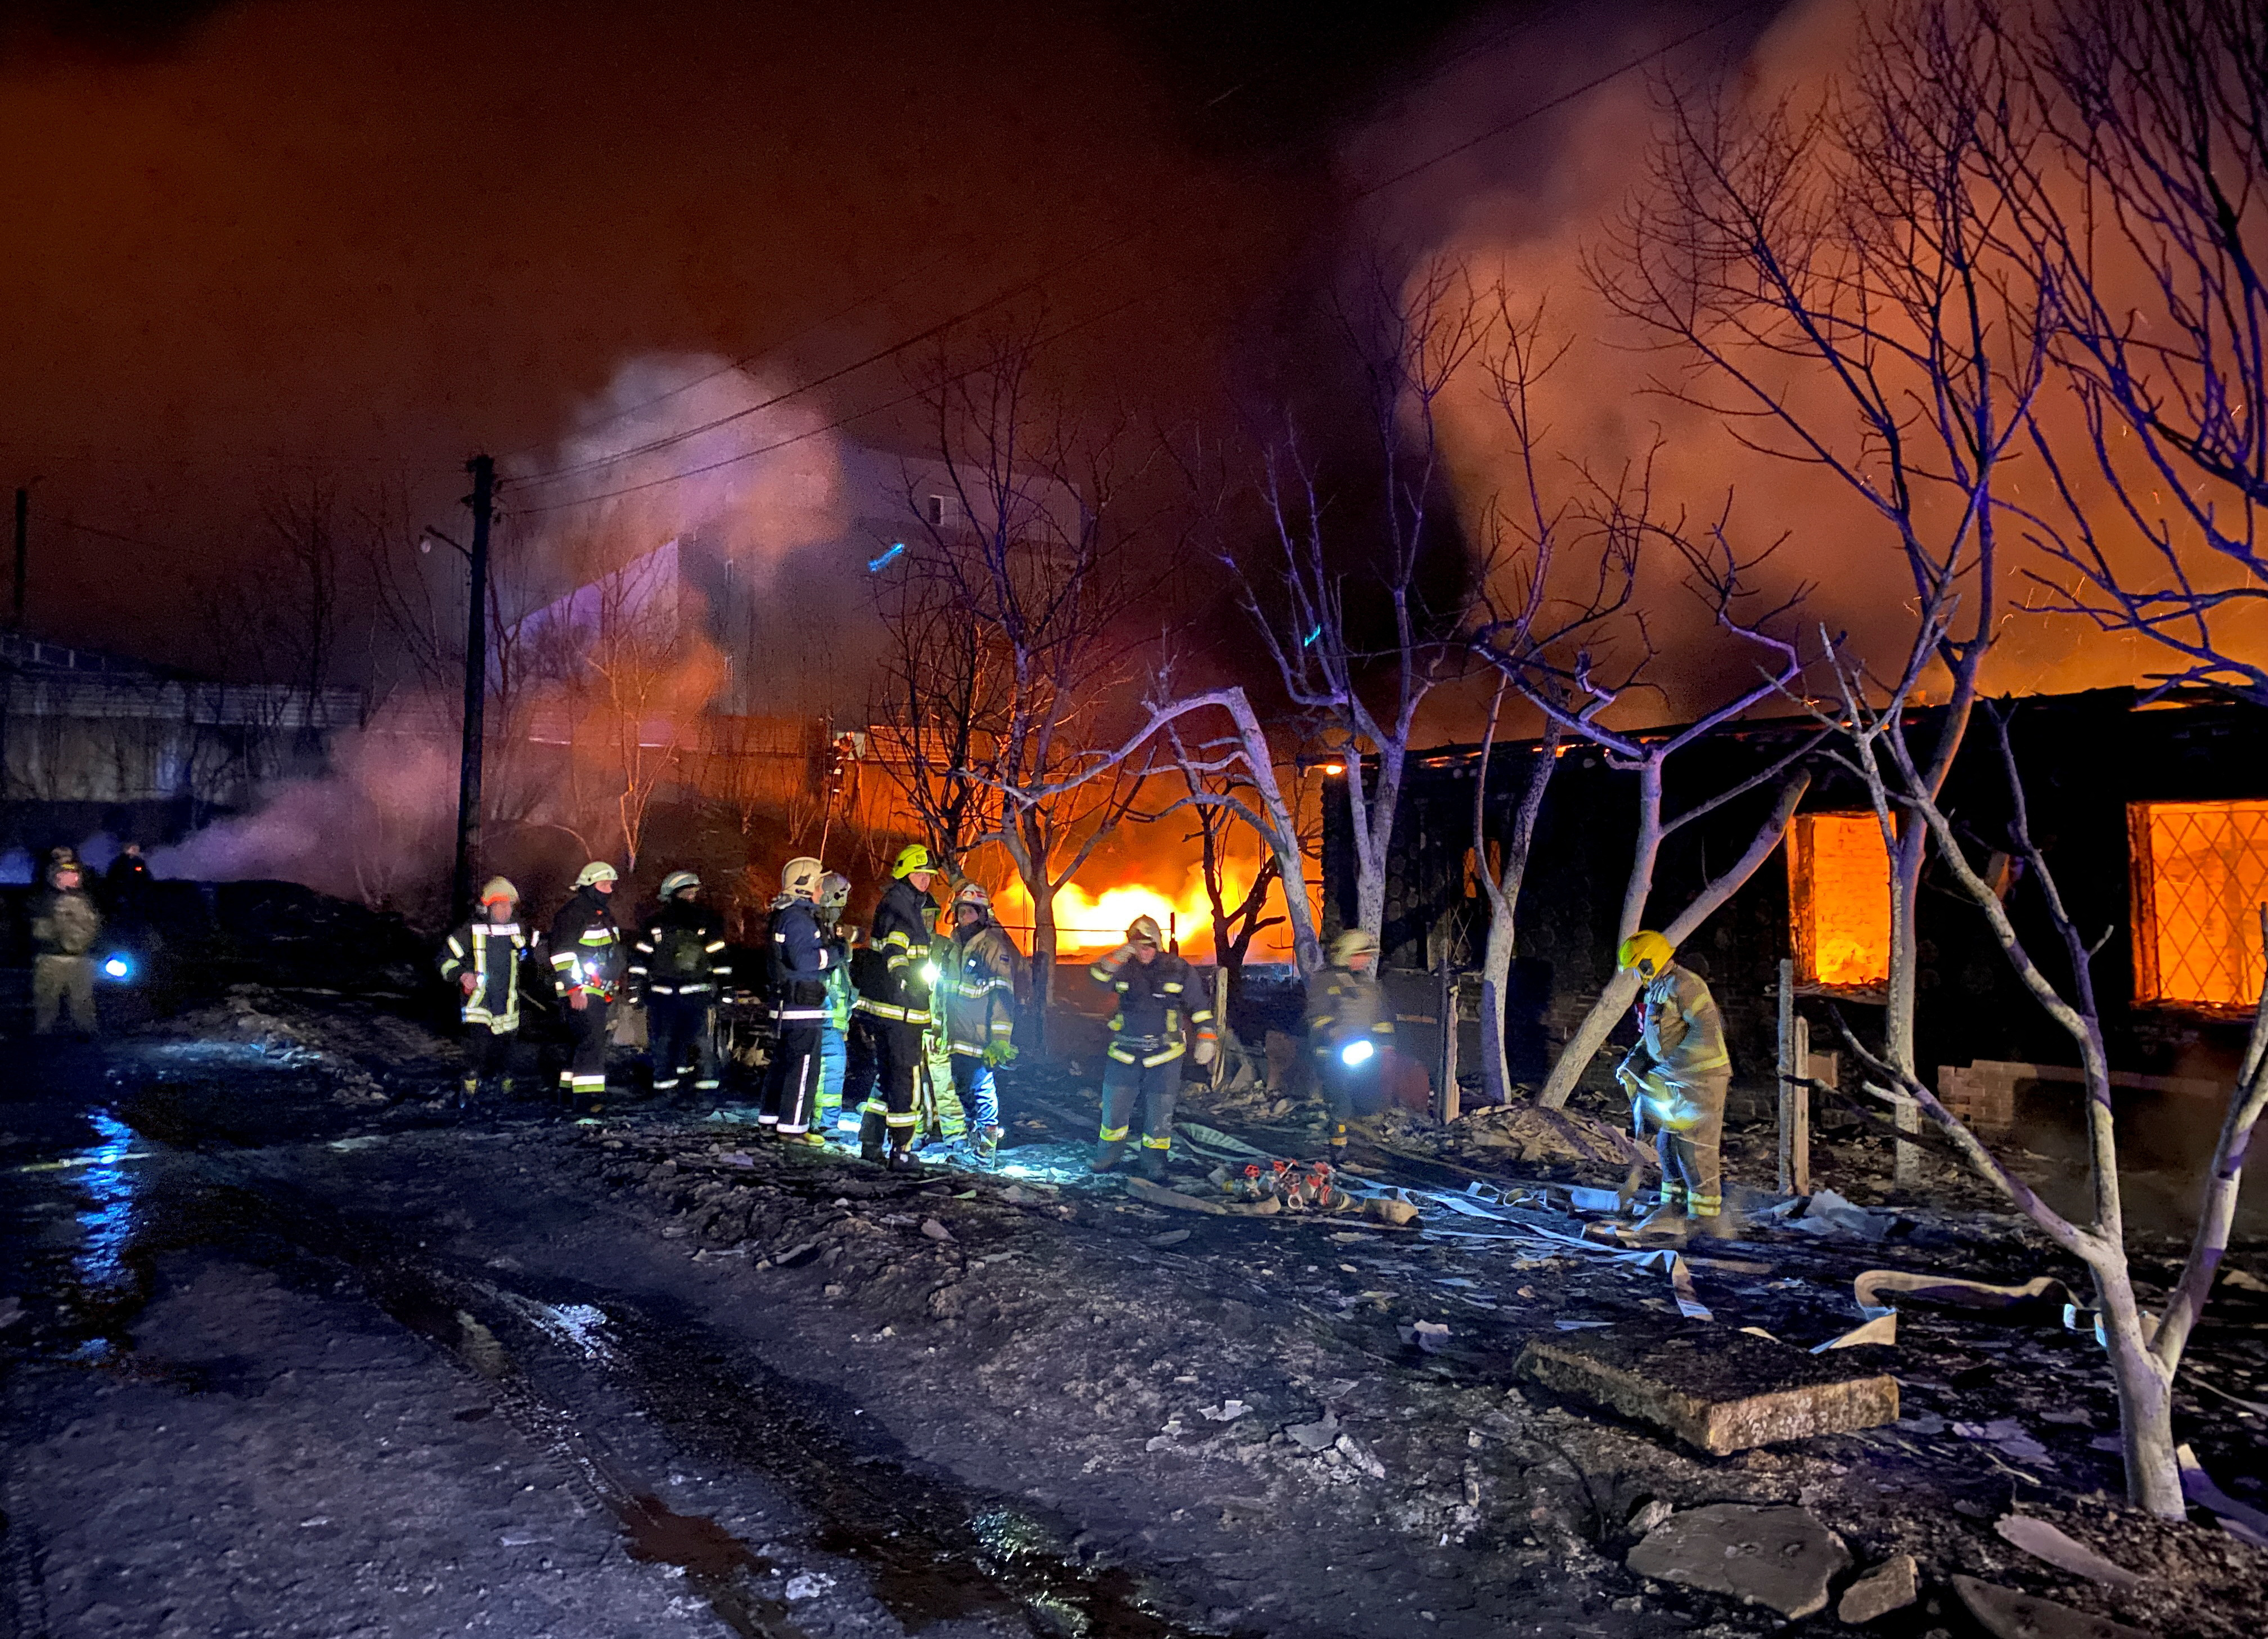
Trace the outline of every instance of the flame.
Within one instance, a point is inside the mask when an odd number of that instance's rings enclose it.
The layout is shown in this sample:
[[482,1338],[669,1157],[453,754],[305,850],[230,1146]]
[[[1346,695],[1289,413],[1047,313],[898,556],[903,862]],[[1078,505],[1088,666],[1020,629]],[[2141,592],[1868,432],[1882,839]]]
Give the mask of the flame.
[[1808,979],[1829,986],[1871,988],[1888,982],[1890,913],[1888,853],[1876,817],[1870,814],[1808,814],[1796,818],[1788,854],[1797,957]]
[[[1075,882],[1059,890],[1054,904],[1060,949],[1064,953],[1108,950],[1123,941],[1125,929],[1139,916],[1148,915],[1179,941],[1184,955],[1211,956],[1213,943],[1211,914],[1201,869],[1191,867],[1177,891],[1143,882],[1123,883],[1093,891]],[[1020,882],[1012,882],[996,896],[996,911],[1001,919],[1021,931],[1031,927],[1031,901]],[[1249,873],[1240,865],[1233,867],[1224,885],[1224,897],[1233,908],[1248,885]]]

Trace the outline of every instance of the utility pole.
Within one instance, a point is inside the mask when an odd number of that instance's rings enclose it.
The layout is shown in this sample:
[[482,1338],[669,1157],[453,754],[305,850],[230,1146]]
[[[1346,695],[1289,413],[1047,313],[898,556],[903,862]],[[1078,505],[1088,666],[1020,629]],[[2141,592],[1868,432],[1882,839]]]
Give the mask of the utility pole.
[[14,627],[20,631],[25,625],[27,594],[28,563],[28,487],[18,486],[14,492],[14,562],[12,616]]
[[469,583],[458,825],[453,904],[460,912],[472,906],[475,887],[474,875],[479,843],[482,768],[488,565],[494,484],[494,461],[483,454],[467,463],[475,485],[467,503],[473,513],[472,543],[468,553]]

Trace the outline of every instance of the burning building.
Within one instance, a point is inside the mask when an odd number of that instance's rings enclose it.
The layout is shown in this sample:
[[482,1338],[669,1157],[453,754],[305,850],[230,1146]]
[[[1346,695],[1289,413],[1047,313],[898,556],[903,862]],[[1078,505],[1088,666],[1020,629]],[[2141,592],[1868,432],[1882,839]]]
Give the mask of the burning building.
[[[2129,689],[2016,701],[2010,726],[2035,830],[2080,926],[2109,934],[2093,970],[2117,1086],[2169,1097],[2223,1091],[2264,978],[2259,908],[2268,898],[2268,722],[2257,709],[2198,693],[2150,698]],[[1862,786],[1822,754],[1779,852],[1689,941],[1723,1008],[1739,1075],[1769,1078],[1774,1059],[1778,963],[1792,959],[1800,998],[1822,1046],[1832,1041],[1831,1003],[1863,1037],[1877,1037],[1889,962],[1889,904],[1884,841]],[[1567,752],[1548,793],[1518,913],[1518,960],[1508,996],[1514,1075],[1534,1075],[1609,978],[1633,833],[1632,777],[1580,748]],[[1989,1126],[2011,1120],[2021,1087],[2064,1082],[2069,1043],[2024,992],[1979,914],[1930,868],[1918,901],[1918,1045],[1922,1074]],[[1407,975],[1477,966],[1488,912],[1469,867],[1476,747],[1448,747],[1412,758],[1395,838],[1384,942],[1389,966]],[[2008,801],[1997,743],[1984,724],[1968,735],[1946,797],[2035,951],[2056,948],[2004,836]],[[1681,808],[1679,784],[1705,797],[1768,765],[1817,731],[1806,720],[1748,723],[1697,745],[1669,768],[1669,809]],[[1771,800],[1762,791],[1672,835],[1655,875],[1655,904],[1682,904],[1706,872],[1742,850]],[[1537,745],[1496,747],[1482,847],[1501,843]],[[1327,917],[1348,917],[1355,888],[1344,794],[1327,807],[1324,864]],[[1933,712],[1920,710],[1914,728],[1926,737]]]

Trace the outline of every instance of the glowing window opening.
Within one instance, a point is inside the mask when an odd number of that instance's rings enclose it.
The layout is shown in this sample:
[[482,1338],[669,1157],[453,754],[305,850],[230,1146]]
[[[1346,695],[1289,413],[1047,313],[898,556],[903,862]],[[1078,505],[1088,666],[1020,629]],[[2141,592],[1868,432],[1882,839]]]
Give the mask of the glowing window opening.
[[1888,853],[1875,815],[1870,812],[1799,814],[1791,828],[1787,846],[1792,942],[1800,985],[1845,991],[1879,990],[1888,983],[1890,944],[1890,897]]
[[2136,1002],[2250,1013],[2257,1001],[2264,977],[2258,908],[2268,900],[2268,801],[2129,804],[2128,811]]

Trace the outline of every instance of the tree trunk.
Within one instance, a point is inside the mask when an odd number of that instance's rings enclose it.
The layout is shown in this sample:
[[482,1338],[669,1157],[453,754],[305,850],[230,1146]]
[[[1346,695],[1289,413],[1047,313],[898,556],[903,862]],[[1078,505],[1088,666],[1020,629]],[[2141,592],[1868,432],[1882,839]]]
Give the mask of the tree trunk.
[[2120,1410],[2120,1432],[2129,1502],[2162,1517],[2184,1518],[2186,1511],[2171,1423],[2171,1389],[2169,1381],[2149,1350],[2122,1251],[2116,1251],[2117,1268],[2095,1271],[2110,1367]]
[[1926,826],[1910,824],[1902,827],[1890,862],[1890,945],[1887,986],[1884,1056],[1886,1062],[1907,1074],[1917,1074],[1916,1035],[1918,941],[1917,905],[1919,878],[1926,853]]
[[[1515,951],[1515,921],[1511,894],[1493,898],[1482,969],[1482,1080],[1484,1095],[1491,1103],[1509,1103],[1511,1088],[1506,1044],[1506,997],[1510,965]],[[1454,1018],[1444,1018],[1444,1030],[1457,1029]]]

